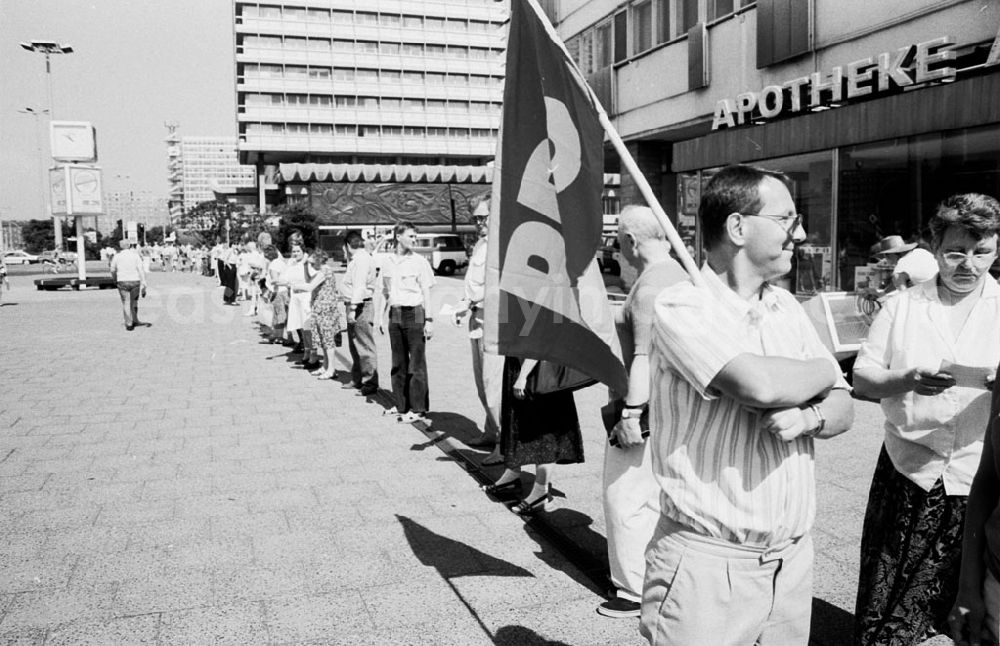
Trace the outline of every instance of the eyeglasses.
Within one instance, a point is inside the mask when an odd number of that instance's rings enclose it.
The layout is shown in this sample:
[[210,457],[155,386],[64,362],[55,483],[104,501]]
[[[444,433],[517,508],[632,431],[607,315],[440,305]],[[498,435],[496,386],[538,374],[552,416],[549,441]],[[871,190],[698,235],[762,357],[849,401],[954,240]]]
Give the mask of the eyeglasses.
[[[748,217],[760,217],[770,219],[780,224],[785,230],[789,234],[795,231],[801,224],[803,217],[801,214],[784,215],[775,215],[756,213],[752,214],[746,213],[741,213],[740,215]],[[791,225],[786,228],[784,227],[784,223],[788,222],[791,221]]]
[[996,255],[996,251],[974,253],[972,252],[961,252],[954,251],[943,253],[942,257],[949,266],[958,266],[967,259],[974,265],[982,267],[991,265]]

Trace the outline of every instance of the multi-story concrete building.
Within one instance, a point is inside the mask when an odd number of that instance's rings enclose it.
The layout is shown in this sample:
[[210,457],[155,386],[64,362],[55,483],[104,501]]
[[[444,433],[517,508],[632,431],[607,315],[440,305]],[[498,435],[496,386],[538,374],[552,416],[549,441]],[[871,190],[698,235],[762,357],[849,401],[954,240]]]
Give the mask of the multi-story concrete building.
[[256,178],[253,167],[239,164],[237,153],[237,142],[235,137],[204,137],[182,136],[180,140],[180,171],[184,210],[189,209],[202,202],[216,199],[214,191],[251,187],[255,185]]
[[268,170],[282,163],[351,164],[482,165],[494,157],[502,96],[506,7],[493,0],[285,0],[278,2],[234,0],[236,83],[240,160],[256,166],[261,203]]
[[[556,4],[557,29],[605,105],[613,121],[668,213],[674,214],[682,234],[697,252],[701,246],[695,217],[702,186],[721,165],[744,161],[784,170],[793,180],[794,194],[809,237],[797,255],[797,266],[788,283],[798,293],[855,288],[855,271],[864,271],[871,245],[890,233],[917,240],[940,199],[957,192],[976,191],[1000,197],[1000,102],[993,100],[1000,95],[1000,3],[964,0],[562,0]],[[621,191],[623,204],[642,200],[624,172]]]
[[98,217],[98,230],[104,233],[108,233],[115,229],[118,220],[125,222],[134,221],[142,224],[148,229],[157,226],[165,227],[170,223],[167,199],[149,191],[117,190],[115,191],[106,191],[104,195],[104,214]]

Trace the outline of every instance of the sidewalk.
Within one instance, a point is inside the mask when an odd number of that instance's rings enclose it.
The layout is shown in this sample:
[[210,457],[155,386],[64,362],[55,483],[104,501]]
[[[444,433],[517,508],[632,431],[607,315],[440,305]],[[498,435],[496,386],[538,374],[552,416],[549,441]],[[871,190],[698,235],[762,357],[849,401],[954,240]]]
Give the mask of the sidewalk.
[[[153,274],[139,317],[153,326],[125,332],[116,291],[35,292],[27,278],[16,277],[0,311],[0,542],[0,643],[37,644],[641,644],[636,621],[604,619],[594,612],[606,584],[600,478],[605,441],[597,412],[605,393],[599,386],[577,394],[588,462],[557,469],[557,509],[528,524],[479,492],[478,484],[498,475],[499,469],[478,470],[483,453],[466,447],[482,417],[471,376],[466,333],[440,319],[428,348],[433,427],[428,431],[380,417],[385,395],[367,401],[333,381],[320,382],[290,364],[283,347],[260,344],[255,324],[238,308],[221,306],[221,294],[210,279],[189,274]],[[881,415],[875,406],[859,403],[856,429],[820,447],[813,644],[845,644],[856,582],[857,548],[869,481],[881,439]],[[381,385],[389,386],[389,339],[379,336]],[[438,292],[446,299],[462,279],[440,279]]]

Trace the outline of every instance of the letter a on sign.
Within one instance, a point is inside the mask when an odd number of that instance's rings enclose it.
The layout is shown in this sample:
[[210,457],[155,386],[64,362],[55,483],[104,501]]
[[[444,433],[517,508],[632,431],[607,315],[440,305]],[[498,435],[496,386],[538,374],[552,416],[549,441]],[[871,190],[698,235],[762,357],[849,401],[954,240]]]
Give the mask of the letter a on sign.
[[488,246],[485,330],[487,349],[502,355],[546,360],[572,368],[625,393],[627,377],[615,349],[613,320],[594,258],[603,228],[603,134],[594,105],[580,77],[532,0],[512,0],[501,137],[495,164]]

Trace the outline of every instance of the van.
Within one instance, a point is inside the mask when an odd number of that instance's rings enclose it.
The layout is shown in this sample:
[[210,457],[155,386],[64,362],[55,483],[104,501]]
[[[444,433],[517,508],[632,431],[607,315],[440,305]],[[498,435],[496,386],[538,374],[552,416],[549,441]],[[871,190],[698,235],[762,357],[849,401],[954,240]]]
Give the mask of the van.
[[[453,234],[422,234],[418,233],[414,252],[419,253],[427,259],[436,274],[445,275],[452,275],[459,269],[467,266],[469,261],[469,252],[460,236]],[[373,253],[377,266],[381,267],[386,256],[395,253],[396,243],[395,238],[387,234],[377,241]]]

